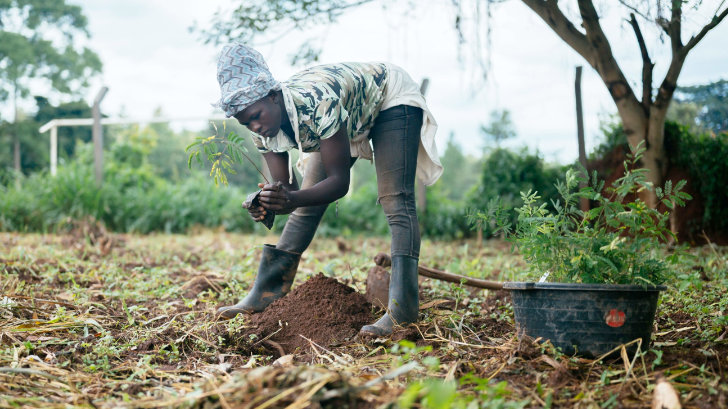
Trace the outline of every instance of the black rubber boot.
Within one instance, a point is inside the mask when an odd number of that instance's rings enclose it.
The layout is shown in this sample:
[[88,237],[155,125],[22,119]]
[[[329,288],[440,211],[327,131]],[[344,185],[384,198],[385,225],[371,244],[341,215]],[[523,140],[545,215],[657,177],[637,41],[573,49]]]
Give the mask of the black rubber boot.
[[391,335],[394,325],[404,326],[417,321],[419,308],[418,289],[418,259],[407,256],[392,256],[392,270],[389,287],[389,292],[388,309],[387,313],[374,324],[364,326],[360,332],[360,336],[387,336]]
[[290,291],[297,269],[301,254],[278,249],[274,246],[266,244],[264,247],[257,275],[253,286],[248,295],[235,305],[222,307],[217,310],[219,317],[225,319],[230,319],[241,313],[259,312],[264,310],[269,304],[285,295]]

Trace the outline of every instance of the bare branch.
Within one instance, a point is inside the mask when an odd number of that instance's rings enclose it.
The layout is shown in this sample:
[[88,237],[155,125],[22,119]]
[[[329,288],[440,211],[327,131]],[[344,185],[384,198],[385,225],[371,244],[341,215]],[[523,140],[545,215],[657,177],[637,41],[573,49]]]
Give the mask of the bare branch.
[[587,42],[585,34],[578,30],[560,10],[555,0],[522,0],[524,4],[530,8],[564,41],[573,49],[589,62],[593,67],[594,56],[594,52]]
[[681,49],[683,47],[681,37],[682,2],[682,0],[672,0],[671,15],[671,19],[667,28],[667,32],[671,39],[671,44],[673,55],[677,54]]
[[629,4],[624,0],[619,0],[620,3],[631,11],[631,14],[635,14],[639,15],[646,20],[651,20],[651,17],[637,9],[637,8]]
[[642,77],[642,106],[648,116],[649,114],[649,108],[652,101],[652,79],[654,63],[652,63],[648,53],[644,39],[634,13],[630,13],[630,23],[635,33],[640,49],[643,62]]
[[686,54],[700,41],[703,39],[708,32],[719,24],[728,14],[728,8],[725,8],[720,14],[716,13],[708,24],[702,28],[700,32],[695,36],[690,38],[687,44],[684,46],[683,51]]
[[[673,42],[673,53],[670,65],[663,81],[659,89],[653,105],[658,108],[666,108],[674,93],[679,75],[688,52],[704,38],[707,33],[721,22],[728,14],[728,7],[719,14],[714,15],[710,22],[701,29],[699,33],[690,39],[686,45],[675,48],[675,37],[679,42],[680,32],[672,32],[670,35]],[[677,15],[681,17],[681,4],[679,0],[673,0],[673,21]],[[671,21],[670,26],[672,30],[680,29],[680,25]]]
[[592,0],[578,0],[578,4],[582,20],[582,24],[586,31],[586,39],[593,50],[594,60],[592,64],[604,81],[613,99],[619,105],[621,101],[630,104],[639,105],[639,101],[636,98],[627,80],[616,61],[611,50],[610,44],[599,23],[599,17]]

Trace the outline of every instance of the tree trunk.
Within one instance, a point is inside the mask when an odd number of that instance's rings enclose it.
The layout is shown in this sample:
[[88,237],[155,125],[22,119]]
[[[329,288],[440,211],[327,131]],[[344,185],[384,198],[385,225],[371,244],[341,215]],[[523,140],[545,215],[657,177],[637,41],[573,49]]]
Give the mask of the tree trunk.
[[[628,142],[633,152],[641,142],[645,150],[640,165],[648,170],[647,179],[655,187],[662,187],[667,170],[668,160],[664,146],[664,125],[667,109],[658,109],[653,106],[651,110],[651,115],[647,117],[633,110],[625,112],[619,111]],[[657,198],[654,191],[643,191],[642,199],[653,209],[657,204]]]

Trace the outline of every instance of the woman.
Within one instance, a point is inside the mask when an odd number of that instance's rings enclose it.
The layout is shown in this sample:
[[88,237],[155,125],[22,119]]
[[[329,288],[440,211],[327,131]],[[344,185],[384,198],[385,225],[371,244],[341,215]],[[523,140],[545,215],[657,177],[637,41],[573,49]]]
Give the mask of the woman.
[[[296,74],[281,84],[273,78],[262,56],[253,49],[241,44],[224,46],[218,61],[217,74],[222,96],[217,105],[252,132],[255,144],[264,157],[275,183],[263,185],[259,199],[261,206],[247,208],[253,220],[261,221],[267,212],[291,213],[277,245],[265,245],[257,276],[251,292],[237,304],[219,309],[222,318],[233,318],[237,313],[262,311],[272,302],[288,293],[292,285],[301,254],[309,245],[328,204],[344,196],[349,189],[351,164],[358,158],[375,159],[379,201],[387,218],[391,232],[392,272],[387,313],[375,323],[362,328],[361,335],[382,336],[391,334],[394,325],[405,325],[416,321],[418,312],[418,263],[420,240],[415,203],[415,172],[429,185],[434,183],[442,172],[434,142],[436,125],[415,82],[401,68],[385,63],[346,63],[317,66]],[[301,151],[303,180],[299,189],[288,153],[292,148]]]

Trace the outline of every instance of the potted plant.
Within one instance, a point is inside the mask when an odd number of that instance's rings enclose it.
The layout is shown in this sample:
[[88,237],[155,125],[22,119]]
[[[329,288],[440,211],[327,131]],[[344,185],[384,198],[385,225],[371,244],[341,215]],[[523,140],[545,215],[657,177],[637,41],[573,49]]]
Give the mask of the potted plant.
[[[567,170],[565,180],[555,183],[561,199],[552,203],[552,209],[540,201],[537,192],[521,192],[524,205],[516,209],[516,222],[512,223],[509,211],[503,208],[498,199],[491,200],[485,211],[476,212],[473,217],[477,223],[490,223],[523,255],[533,276],[542,278],[537,282],[506,282],[504,288],[511,291],[515,318],[520,333],[550,341],[566,353],[587,356],[599,356],[641,337],[644,346],[649,343],[659,294],[671,273],[677,254],[666,256],[666,244],[677,237],[669,228],[669,214],[675,205],[683,205],[691,196],[681,191],[686,181],[681,181],[674,186],[668,180],[663,188],[653,189],[646,177],[647,170],[635,168],[644,150],[640,147],[624,161],[624,175],[605,189],[603,180],[598,182],[595,171],[589,182],[584,171]],[[650,207],[638,196],[647,189],[651,190],[667,210],[661,211]],[[579,201],[583,198],[590,200],[593,205],[589,211],[580,210]]]

